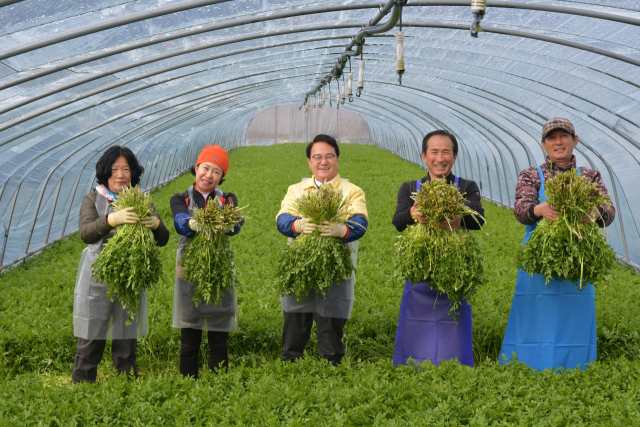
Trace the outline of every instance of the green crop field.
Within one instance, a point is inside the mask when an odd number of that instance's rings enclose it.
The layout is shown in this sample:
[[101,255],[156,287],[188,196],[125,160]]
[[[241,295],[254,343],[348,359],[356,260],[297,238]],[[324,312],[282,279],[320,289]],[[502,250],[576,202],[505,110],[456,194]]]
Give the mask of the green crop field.
[[[318,358],[313,337],[306,360],[291,365],[279,362],[280,340],[283,320],[276,283],[276,265],[287,240],[276,231],[275,217],[288,186],[310,175],[302,143],[262,147],[242,147],[230,151],[230,169],[222,190],[234,192],[249,217],[240,234],[232,239],[238,277],[239,331],[230,335],[231,368],[227,374],[204,374],[198,382],[182,379],[178,371],[180,332],[171,326],[175,256],[177,241],[168,203],[172,194],[184,191],[192,182],[192,175],[184,175],[152,193],[153,201],[172,234],[169,244],[161,250],[164,272],[162,280],[149,291],[149,334],[139,341],[138,357],[139,380],[131,381],[114,376],[110,352],[105,352],[95,385],[72,385],[70,381],[76,344],[72,322],[73,291],[79,258],[84,245],[76,234],[63,240],[23,264],[0,275],[0,426],[9,425],[339,425],[640,425],[640,276],[633,270],[616,264],[612,279],[596,290],[598,345],[598,362],[584,371],[534,373],[521,364],[506,366],[497,363],[515,285],[516,271],[513,255],[524,234],[524,227],[515,220],[512,211],[485,202],[488,235],[475,232],[483,250],[488,283],[479,292],[473,309],[475,369],[453,363],[395,368],[391,362],[403,283],[394,277],[393,256],[397,233],[391,222],[400,183],[425,176],[421,168],[374,146],[341,145],[340,174],[365,190],[371,225],[359,246],[355,307],[344,331],[348,357],[335,369]],[[205,341],[201,358],[203,368],[208,350]]]

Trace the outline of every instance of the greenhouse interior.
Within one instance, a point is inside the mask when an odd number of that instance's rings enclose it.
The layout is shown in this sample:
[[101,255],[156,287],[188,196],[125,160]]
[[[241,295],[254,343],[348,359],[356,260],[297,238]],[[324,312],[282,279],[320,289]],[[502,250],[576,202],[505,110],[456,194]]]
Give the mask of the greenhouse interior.
[[[488,1],[478,37],[471,37],[469,29],[473,16],[469,1],[412,1],[405,4],[351,1],[290,2],[252,1],[87,1],[61,2],[1,0],[2,23],[0,62],[0,221],[3,225],[1,265],[6,268],[76,230],[81,199],[94,184],[95,161],[106,147],[119,144],[132,148],[148,172],[141,185],[146,191],[174,178],[193,164],[201,147],[216,144],[228,149],[247,144],[310,140],[320,130],[351,142],[374,144],[420,165],[420,141],[431,129],[448,128],[460,139],[460,156],[455,168],[480,184],[483,198],[511,207],[519,171],[545,161],[539,141],[540,127],[551,117],[567,117],[575,124],[581,142],[575,152],[578,162],[600,172],[619,214],[608,230],[608,241],[622,260],[636,267],[640,264],[640,200],[634,187],[640,180],[640,21],[637,1]],[[396,29],[402,24],[405,71],[398,82]],[[360,59],[364,60],[363,90],[358,89]],[[345,78],[353,93],[342,95]],[[324,108],[317,106],[319,97],[324,97]],[[340,94],[339,101],[327,93]]]
[[[477,183],[484,204],[513,212],[519,173],[545,163],[546,153],[541,144],[541,130],[546,121],[558,117],[570,119],[580,140],[574,151],[578,166],[598,171],[617,214],[604,233],[620,265],[640,271],[640,89],[640,0],[376,0],[0,0],[0,224],[0,279],[78,232],[82,201],[97,185],[96,162],[108,148],[117,145],[131,149],[145,171],[138,186],[145,192],[163,188],[190,170],[204,147],[218,145],[231,154],[311,142],[316,134],[329,134],[343,147],[364,146],[373,157],[391,154],[423,170],[422,139],[435,129],[446,129],[456,136],[460,147],[452,173]],[[640,342],[632,327],[614,340],[615,328],[597,331],[615,342]],[[290,162],[307,164],[301,147],[299,159]],[[29,387],[19,378],[12,388]],[[174,234],[170,216],[162,219]],[[10,344],[0,344],[0,351],[10,352]],[[73,364],[73,354],[59,360]],[[268,342],[277,348],[279,336]],[[395,202],[397,186],[389,197]],[[361,425],[352,417],[348,424]],[[382,219],[390,227],[390,217]]]

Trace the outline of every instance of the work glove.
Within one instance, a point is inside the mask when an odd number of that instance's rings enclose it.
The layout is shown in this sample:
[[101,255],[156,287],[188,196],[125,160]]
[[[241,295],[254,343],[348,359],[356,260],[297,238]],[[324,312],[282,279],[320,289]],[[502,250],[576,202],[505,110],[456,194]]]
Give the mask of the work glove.
[[151,229],[151,230],[155,230],[159,227],[160,223],[160,221],[157,217],[153,216],[147,216],[142,219],[141,222],[145,227]]
[[315,224],[310,222],[310,219],[306,218],[302,218],[297,220],[294,222],[294,230],[296,233],[305,234],[310,234],[319,226]]
[[190,219],[188,223],[189,228],[194,231],[197,232],[201,232],[203,231],[203,227],[196,221],[192,219]]
[[321,236],[326,237],[331,237],[344,238],[347,233],[348,229],[346,224],[342,223],[324,222],[320,227],[321,232]]
[[107,221],[109,225],[113,228],[123,224],[133,224],[138,223],[140,219],[138,215],[134,211],[133,213],[134,207],[129,207],[114,213],[109,214],[107,217]]

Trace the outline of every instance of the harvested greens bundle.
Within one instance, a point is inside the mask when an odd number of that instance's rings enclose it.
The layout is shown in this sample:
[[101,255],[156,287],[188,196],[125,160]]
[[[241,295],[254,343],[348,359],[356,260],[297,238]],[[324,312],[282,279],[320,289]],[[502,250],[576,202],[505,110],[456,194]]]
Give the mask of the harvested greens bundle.
[[415,198],[417,208],[429,221],[424,224],[418,223],[409,226],[398,238],[396,262],[399,276],[404,281],[409,280],[413,284],[424,281],[439,295],[446,293],[451,301],[449,315],[456,317],[462,296],[469,299],[478,287],[485,282],[482,256],[479,246],[473,236],[462,228],[453,231],[440,228],[441,221],[451,221],[458,215],[478,214],[464,204],[465,199],[455,186],[447,183],[444,178],[425,182]]
[[538,273],[546,277],[546,285],[550,279],[566,280],[582,289],[584,283],[599,285],[607,278],[615,260],[615,253],[607,243],[596,222],[584,223],[580,220],[586,216],[591,217],[599,205],[611,205],[607,196],[599,191],[596,183],[592,183],[585,177],[578,175],[577,170],[574,168],[568,171],[560,173],[545,183],[545,189],[548,204],[557,208],[558,220],[552,221],[543,218],[538,224],[531,237],[516,255],[518,266],[531,275]]
[[[311,234],[301,234],[289,245],[285,249],[279,266],[280,290],[282,294],[295,296],[299,299],[308,295],[312,289],[324,296],[327,290],[332,284],[350,276],[354,268],[349,247],[336,237],[322,237],[318,228]],[[324,222],[345,223],[345,217],[351,213],[343,197],[342,190],[335,190],[330,185],[324,184],[316,191],[309,191],[297,199],[294,204],[297,216],[309,218],[312,223],[319,225]]]
[[243,219],[242,208],[226,205],[221,208],[216,201],[210,201],[204,209],[194,208],[193,220],[200,224],[203,230],[197,234],[188,244],[180,261],[180,266],[184,267],[181,278],[195,285],[195,289],[192,299],[196,306],[203,300],[208,304],[218,305],[225,294],[227,288],[231,287],[234,281],[233,263],[233,255],[226,232],[232,230],[234,226]]
[[[107,287],[109,299],[114,302],[118,297],[124,308],[129,308],[129,318],[126,323],[129,324],[137,316],[143,290],[158,282],[162,272],[162,267],[157,247],[152,232],[139,222],[135,224],[123,224],[117,227],[113,237],[109,239],[92,265],[94,277],[98,283],[104,283]],[[133,206],[134,211],[141,219],[152,215],[150,195],[142,193],[137,186],[121,189],[118,195],[118,199],[112,205],[116,212]]]

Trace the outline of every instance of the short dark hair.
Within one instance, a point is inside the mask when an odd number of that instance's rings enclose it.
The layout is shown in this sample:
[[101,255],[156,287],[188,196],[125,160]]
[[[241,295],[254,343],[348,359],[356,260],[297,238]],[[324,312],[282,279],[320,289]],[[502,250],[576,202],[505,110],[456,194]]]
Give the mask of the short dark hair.
[[[196,176],[196,172],[195,167],[197,165],[193,165],[190,169],[191,174],[194,176]],[[223,174],[222,177],[218,183],[218,186],[224,183],[225,179],[224,179],[226,175],[223,170]]]
[[453,144],[453,153],[456,157],[458,153],[458,143],[456,137],[450,132],[446,130],[436,130],[429,133],[424,137],[422,144],[422,153],[426,153],[428,148],[428,140],[432,137],[438,135],[446,136],[450,138]]
[[131,186],[136,186],[140,183],[141,177],[144,172],[144,168],[139,163],[134,153],[129,148],[116,145],[109,148],[96,163],[96,179],[98,184],[108,187],[108,180],[111,176],[112,172],[112,167],[116,160],[121,156],[125,158],[128,164],[131,174]]
[[315,143],[319,142],[323,142],[328,144],[334,148],[337,157],[339,158],[340,152],[337,141],[332,137],[328,135],[323,134],[319,134],[314,138],[312,142],[307,145],[306,150],[306,154],[308,159],[310,160],[312,147]]

